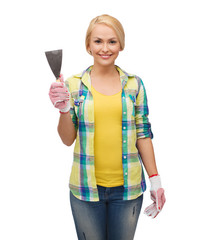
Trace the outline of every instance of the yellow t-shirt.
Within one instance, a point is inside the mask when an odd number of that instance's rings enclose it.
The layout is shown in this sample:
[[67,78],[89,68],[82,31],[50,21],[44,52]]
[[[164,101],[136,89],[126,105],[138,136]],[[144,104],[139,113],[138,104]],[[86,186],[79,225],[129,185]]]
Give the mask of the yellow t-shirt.
[[116,94],[108,96],[101,93],[95,90],[92,85],[91,89],[92,93],[94,102],[95,132],[94,139],[95,163],[95,173],[97,185],[100,185],[106,187],[111,187],[120,186],[124,184],[123,176],[122,157],[122,109],[121,94],[122,90]]

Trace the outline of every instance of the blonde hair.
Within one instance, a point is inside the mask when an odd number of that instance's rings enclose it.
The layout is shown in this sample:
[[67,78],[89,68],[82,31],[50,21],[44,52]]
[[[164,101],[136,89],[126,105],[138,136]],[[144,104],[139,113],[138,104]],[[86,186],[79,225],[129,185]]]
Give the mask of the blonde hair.
[[121,23],[115,18],[109,15],[105,14],[98,16],[91,20],[91,21],[87,30],[86,34],[85,43],[86,48],[87,52],[89,50],[87,49],[89,45],[91,33],[96,24],[105,24],[110,27],[116,32],[120,45],[121,50],[123,50],[125,45],[125,35],[123,27]]

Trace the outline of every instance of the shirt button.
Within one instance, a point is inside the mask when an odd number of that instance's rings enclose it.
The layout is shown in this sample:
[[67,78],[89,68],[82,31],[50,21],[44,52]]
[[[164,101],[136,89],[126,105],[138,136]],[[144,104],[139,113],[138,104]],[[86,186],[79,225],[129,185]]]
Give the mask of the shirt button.
[[126,156],[123,157],[126,158]]
[[122,142],[126,143],[126,140],[125,140]]
[[126,129],[126,127],[123,127],[123,129]]
[[124,174],[127,175],[127,172]]
[[126,114],[126,112],[122,112],[125,114]]

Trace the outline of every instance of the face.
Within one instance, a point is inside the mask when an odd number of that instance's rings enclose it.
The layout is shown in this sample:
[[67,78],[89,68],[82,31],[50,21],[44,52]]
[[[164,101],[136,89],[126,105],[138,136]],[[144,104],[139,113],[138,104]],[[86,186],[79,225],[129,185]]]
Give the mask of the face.
[[109,65],[114,64],[115,60],[117,57],[119,53],[120,49],[120,44],[118,40],[118,38],[114,30],[106,25],[104,24],[96,24],[96,25],[91,33],[90,42],[89,41],[88,51],[91,51],[94,58],[94,64],[105,65],[105,66]]

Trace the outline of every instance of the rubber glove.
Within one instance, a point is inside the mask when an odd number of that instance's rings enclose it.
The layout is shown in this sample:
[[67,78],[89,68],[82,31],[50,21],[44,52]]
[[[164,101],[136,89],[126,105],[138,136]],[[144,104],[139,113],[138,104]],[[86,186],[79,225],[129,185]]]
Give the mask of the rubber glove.
[[70,94],[67,87],[65,86],[63,78],[63,77],[62,73],[57,81],[58,82],[53,82],[51,85],[49,92],[49,96],[55,108],[58,108],[60,111],[60,113],[66,113],[70,110],[71,106],[69,99],[70,99]]
[[150,192],[151,198],[153,201],[153,203],[145,209],[144,213],[148,216],[155,218],[159,213],[162,209],[165,203],[166,199],[165,200],[164,190],[161,185],[161,180],[159,175],[151,177],[150,176],[150,181],[151,185]]

